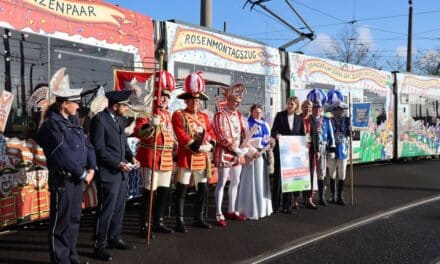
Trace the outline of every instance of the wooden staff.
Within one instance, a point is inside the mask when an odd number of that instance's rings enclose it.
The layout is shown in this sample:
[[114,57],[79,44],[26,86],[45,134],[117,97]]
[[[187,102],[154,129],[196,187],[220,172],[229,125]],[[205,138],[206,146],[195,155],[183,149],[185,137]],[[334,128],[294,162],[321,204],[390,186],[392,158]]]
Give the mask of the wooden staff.
[[[151,227],[151,222],[153,202],[153,195],[154,179],[155,175],[154,174],[156,170],[156,161],[157,143],[157,139],[159,128],[159,124],[154,124],[154,141],[153,154],[152,167],[150,177],[150,183],[149,204],[147,232],[147,236],[146,238],[147,244],[148,246],[150,241]],[[159,111],[158,107],[160,103],[161,89],[161,76],[163,68],[163,61],[165,52],[162,48],[159,52],[159,73],[158,77],[155,70],[154,74],[154,78],[158,78],[157,82],[157,86],[155,88],[155,99],[153,105],[153,110],[154,112],[153,117],[153,121],[155,118],[159,118]]]
[[351,100],[351,94],[349,90],[349,111],[350,115],[349,116],[350,120],[349,133],[349,149],[350,169],[350,185],[351,201],[351,205],[354,205],[354,182],[353,165],[352,154],[352,140],[353,136],[352,134],[353,130],[351,122],[352,118],[352,112],[351,105],[352,107]]

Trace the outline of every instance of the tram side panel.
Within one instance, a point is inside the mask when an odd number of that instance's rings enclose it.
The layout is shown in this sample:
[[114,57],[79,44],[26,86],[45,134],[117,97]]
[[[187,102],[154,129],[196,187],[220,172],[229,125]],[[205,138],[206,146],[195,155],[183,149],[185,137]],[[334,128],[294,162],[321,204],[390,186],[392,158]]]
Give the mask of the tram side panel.
[[397,131],[397,152],[398,158],[423,157],[440,154],[440,119],[439,114],[440,92],[440,78],[396,73],[397,87],[397,112],[398,116]]
[[[344,114],[351,117],[351,113],[358,113],[358,111],[353,111],[362,107],[368,111],[366,116],[352,114],[358,121],[362,119],[363,122],[355,122],[358,126],[354,126],[352,154],[354,163],[367,163],[394,159],[393,151],[394,123],[395,108],[394,104],[393,83],[393,76],[390,72],[382,71],[370,68],[313,57],[300,54],[289,53],[290,79],[290,94],[299,97],[300,101],[305,100],[308,92],[314,88],[319,88],[327,92],[332,89],[340,89],[344,97],[344,101],[351,106]],[[324,113],[330,117],[330,113]]]

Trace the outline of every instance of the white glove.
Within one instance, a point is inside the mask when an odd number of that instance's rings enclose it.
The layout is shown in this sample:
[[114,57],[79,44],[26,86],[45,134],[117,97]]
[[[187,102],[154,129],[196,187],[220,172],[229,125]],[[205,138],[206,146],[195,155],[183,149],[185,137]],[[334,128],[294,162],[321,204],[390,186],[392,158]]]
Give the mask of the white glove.
[[213,146],[210,144],[203,144],[205,145],[201,145],[199,149],[200,152],[210,152],[212,150]]
[[234,152],[239,156],[242,156],[249,152],[249,148],[234,148],[233,151]]

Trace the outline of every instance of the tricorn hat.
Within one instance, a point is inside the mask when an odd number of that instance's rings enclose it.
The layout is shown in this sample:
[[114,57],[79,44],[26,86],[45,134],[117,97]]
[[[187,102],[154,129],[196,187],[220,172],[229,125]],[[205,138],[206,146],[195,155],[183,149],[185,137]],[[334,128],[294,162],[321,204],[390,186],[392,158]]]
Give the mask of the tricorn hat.
[[182,99],[193,99],[208,100],[209,98],[205,93],[205,80],[201,77],[202,72],[200,71],[196,73],[192,73],[186,77],[183,86],[184,93],[181,94],[177,96],[177,98]]

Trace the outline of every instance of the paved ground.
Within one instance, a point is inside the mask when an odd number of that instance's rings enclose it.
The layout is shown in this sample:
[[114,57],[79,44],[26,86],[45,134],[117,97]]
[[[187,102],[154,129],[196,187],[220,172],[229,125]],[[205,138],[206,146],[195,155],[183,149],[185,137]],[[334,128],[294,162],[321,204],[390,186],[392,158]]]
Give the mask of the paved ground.
[[[144,240],[136,236],[138,219],[137,214],[138,205],[129,202],[124,224],[125,239],[137,245],[137,250],[129,252],[111,250],[113,257],[112,263],[220,263],[241,262],[246,263],[260,260],[276,252],[343,226],[415,201],[440,195],[440,161],[416,161],[398,164],[360,165],[355,167],[354,205],[343,207],[333,205],[322,207],[317,211],[301,208],[291,215],[279,214],[257,221],[248,221],[241,223],[229,221],[227,228],[214,227],[211,231],[193,228],[186,234],[157,235],[149,246],[145,245]],[[432,263],[440,256],[439,236],[440,212],[440,203],[436,202],[431,204],[417,207],[390,217],[310,244],[268,261],[282,263]],[[47,239],[47,224],[43,222],[0,235],[0,263],[47,263],[48,258]],[[78,246],[81,255],[92,263],[104,263],[92,259],[92,235],[94,216],[89,212],[83,216]],[[211,191],[209,210],[209,221],[214,222],[214,212],[213,195]],[[191,216],[191,201],[187,201],[187,212]],[[346,200],[350,200],[349,189],[347,185]],[[414,252],[400,258],[404,252]],[[172,225],[172,219],[166,220]]]

